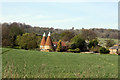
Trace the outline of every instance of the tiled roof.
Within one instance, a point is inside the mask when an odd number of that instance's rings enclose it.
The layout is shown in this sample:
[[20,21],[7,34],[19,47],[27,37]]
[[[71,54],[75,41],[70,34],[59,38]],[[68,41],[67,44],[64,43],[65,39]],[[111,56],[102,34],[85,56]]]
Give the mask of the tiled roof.
[[109,48],[110,49],[120,49],[120,44],[115,44],[114,46]]
[[[66,43],[65,42],[61,42],[62,46],[66,46]],[[53,42],[54,45],[57,45],[58,42]]]
[[120,46],[112,46],[114,47],[110,47],[109,49],[120,49]]
[[44,46],[45,44],[45,37],[44,35],[41,41],[41,44],[39,45]]
[[58,42],[53,42],[53,45],[57,45]]
[[48,36],[45,44],[47,46],[53,46],[53,44],[50,36]]

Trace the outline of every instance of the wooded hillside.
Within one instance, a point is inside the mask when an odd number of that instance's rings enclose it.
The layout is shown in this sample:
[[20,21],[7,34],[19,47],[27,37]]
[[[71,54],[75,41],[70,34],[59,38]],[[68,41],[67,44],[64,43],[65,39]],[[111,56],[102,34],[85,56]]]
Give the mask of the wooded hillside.
[[[24,23],[19,23],[13,22],[15,23],[4,23],[3,22],[2,27],[3,29],[1,30],[4,30],[6,28],[3,28],[3,27],[7,27],[8,28],[12,25],[16,25],[20,27],[22,29],[27,33],[32,33],[32,32],[36,33],[40,35],[44,34],[42,33],[44,32],[48,33],[50,31],[52,33],[58,33],[59,34],[63,31],[67,30],[76,33],[74,34],[79,34],[80,33],[82,29],[55,29],[52,27],[46,27],[36,26],[38,27],[34,26],[28,25]],[[97,34],[97,37],[103,38],[107,38],[118,39],[119,38],[120,40],[120,35],[118,35],[120,32],[120,30],[113,29],[109,29],[97,28],[92,28],[94,29],[89,29],[93,31]]]

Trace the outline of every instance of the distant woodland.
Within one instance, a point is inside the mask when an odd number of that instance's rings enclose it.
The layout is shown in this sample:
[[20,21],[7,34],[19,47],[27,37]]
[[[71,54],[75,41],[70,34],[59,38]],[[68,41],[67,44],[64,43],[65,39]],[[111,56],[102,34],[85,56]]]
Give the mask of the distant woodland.
[[[44,31],[45,32],[48,33],[50,30],[51,33],[55,33],[59,34],[63,31],[67,30],[68,31],[74,32],[75,34],[79,34],[82,30],[83,29],[85,28],[79,29],[73,29],[75,28],[67,29],[54,29],[52,26],[51,28],[47,27],[42,27],[40,26],[34,27],[30,25],[28,25],[24,23],[19,23],[13,22],[15,23],[3,23],[2,26],[3,35],[5,31],[4,31],[7,27],[8,29],[13,26],[18,26],[26,33],[32,33],[33,32],[37,34],[42,35]],[[118,39],[119,38],[120,40],[120,36],[117,34],[120,33],[120,31],[115,29],[110,29],[96,28],[91,28],[93,29],[88,29],[94,31],[96,33],[97,37],[103,38],[107,38]]]

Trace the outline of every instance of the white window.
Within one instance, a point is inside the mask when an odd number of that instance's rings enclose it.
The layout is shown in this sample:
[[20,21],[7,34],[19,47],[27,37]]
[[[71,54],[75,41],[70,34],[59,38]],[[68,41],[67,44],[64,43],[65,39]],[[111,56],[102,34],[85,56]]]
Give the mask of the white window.
[[56,47],[56,44],[54,44],[54,47]]

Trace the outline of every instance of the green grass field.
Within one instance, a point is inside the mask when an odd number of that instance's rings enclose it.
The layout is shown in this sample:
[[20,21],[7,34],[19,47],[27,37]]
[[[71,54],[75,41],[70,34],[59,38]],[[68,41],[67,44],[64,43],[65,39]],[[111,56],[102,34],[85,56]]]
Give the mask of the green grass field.
[[3,48],[2,55],[2,70],[3,72],[2,77],[5,78],[26,78],[24,77],[31,78],[117,78],[118,76],[118,57],[117,55],[113,55],[105,54],[107,55],[95,54],[75,53],[67,53],[61,52],[63,53],[57,52],[46,52],[34,51],[30,51],[18,49]]

